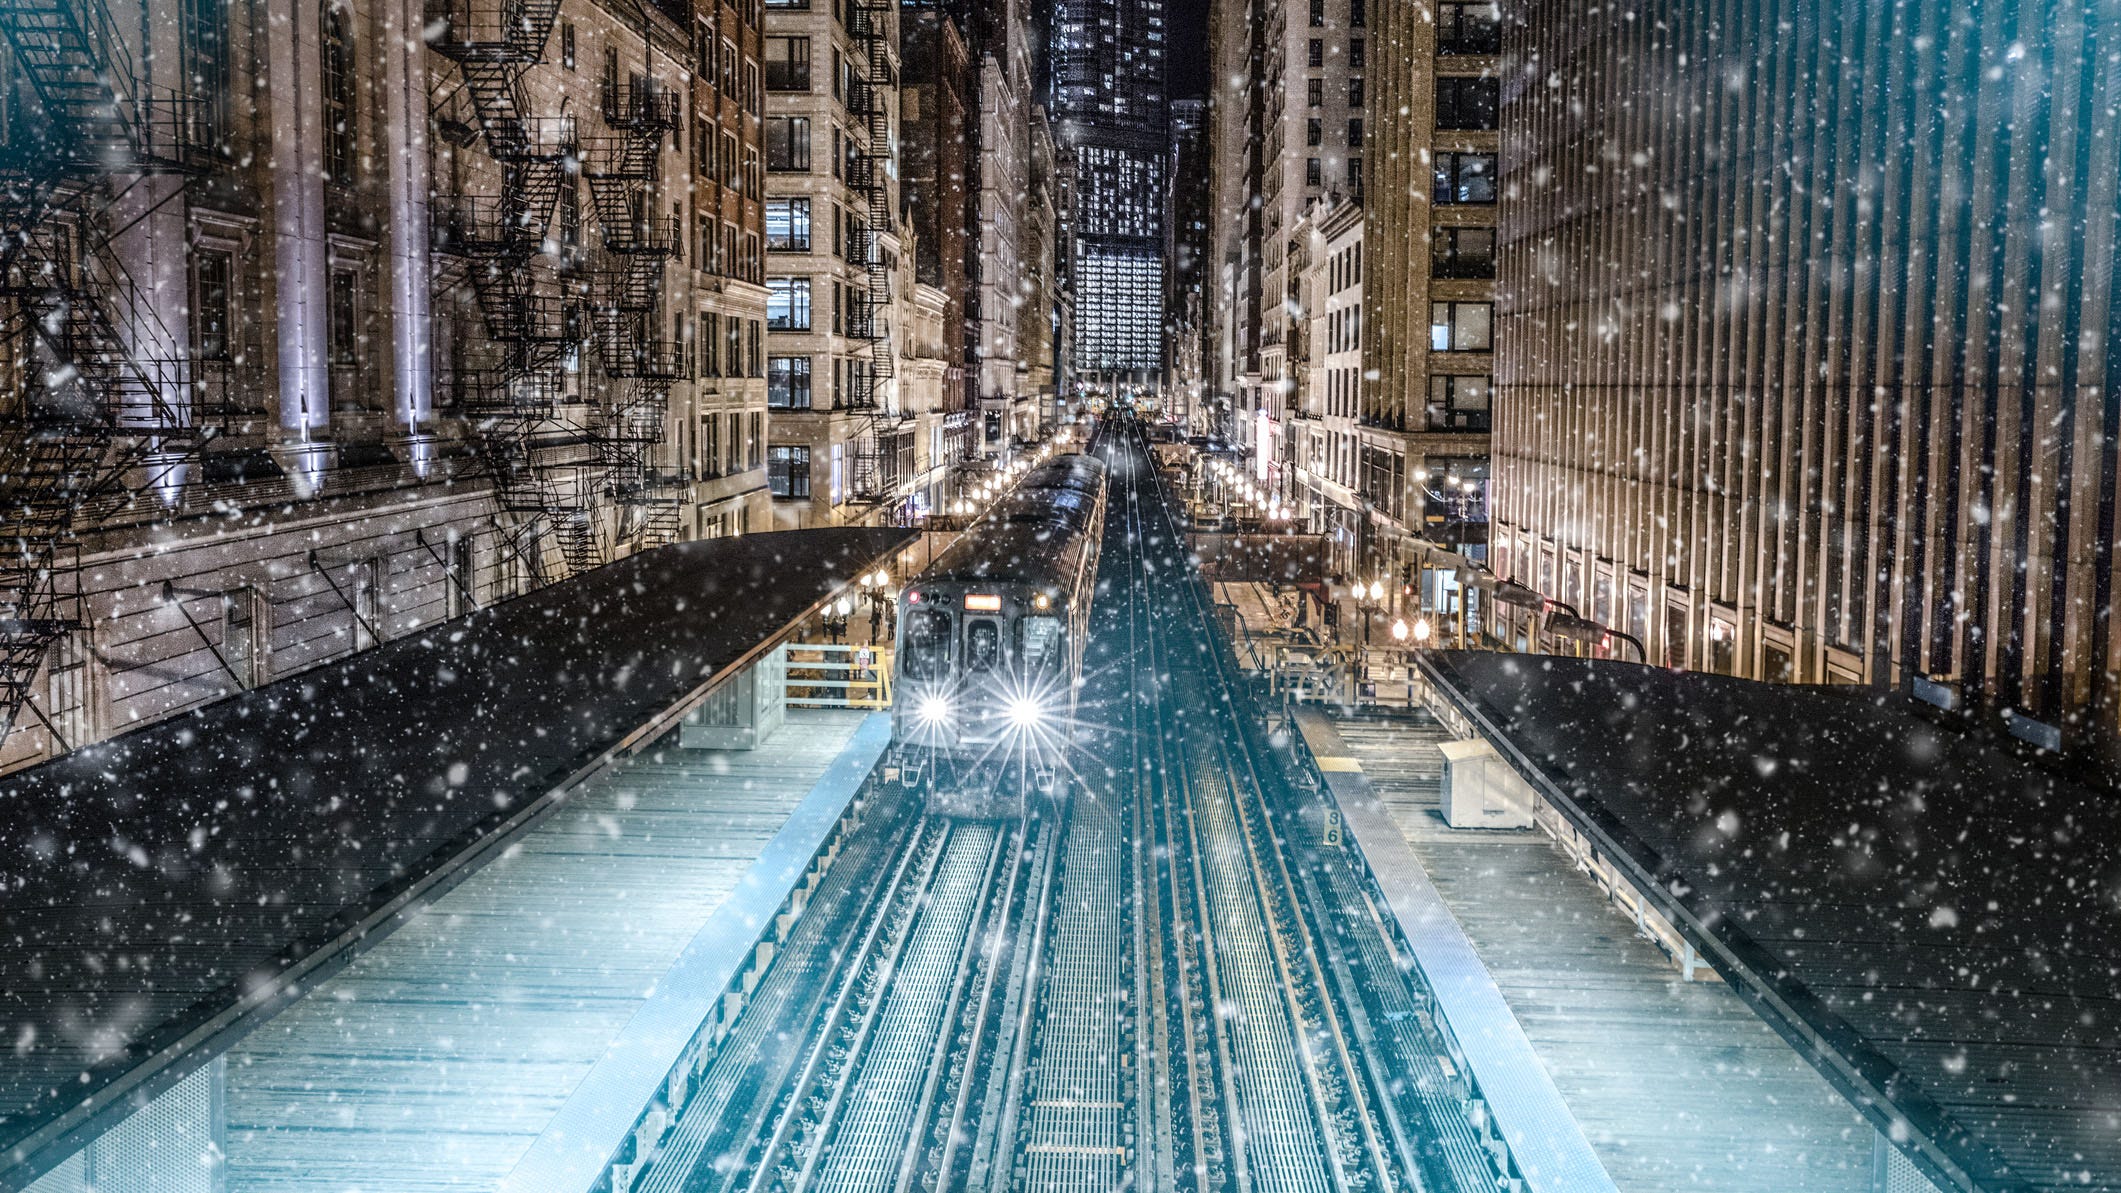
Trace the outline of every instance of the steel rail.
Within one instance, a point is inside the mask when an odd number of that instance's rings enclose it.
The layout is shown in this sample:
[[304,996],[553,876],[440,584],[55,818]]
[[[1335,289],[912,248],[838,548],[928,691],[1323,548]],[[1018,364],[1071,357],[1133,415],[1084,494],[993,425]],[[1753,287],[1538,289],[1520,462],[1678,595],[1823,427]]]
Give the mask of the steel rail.
[[[1203,949],[1219,1015],[1237,1064],[1236,1092],[1245,1180],[1253,1188],[1349,1189],[1335,1144],[1333,1120],[1305,1045],[1303,1016],[1293,997],[1294,975],[1280,951],[1268,894],[1241,827],[1233,822],[1235,794],[1213,779],[1208,757],[1188,737],[1172,788],[1182,802],[1204,936],[1213,920],[1215,947]],[[1145,575],[1184,567],[1152,559],[1149,519],[1142,506],[1156,502],[1154,472],[1130,486],[1130,511]],[[1165,630],[1150,616],[1151,659],[1168,659],[1170,651],[1157,645]],[[1308,1115],[1274,1097],[1290,1085],[1298,1086]],[[1235,1019],[1221,1013],[1225,1005],[1242,1011]]]
[[[1210,1016],[1199,1030],[1209,1042],[1222,1104],[1217,1116],[1219,1153],[1228,1166],[1228,1178],[1239,1193],[1252,1193],[1248,1137],[1243,1128],[1246,1105],[1239,1095],[1228,1022],[1220,1010],[1224,1006],[1216,957],[1216,930],[1209,920],[1197,847],[1181,849],[1181,841],[1192,838],[1192,817],[1190,809],[1174,821],[1169,791],[1156,802],[1162,814],[1170,865],[1174,920],[1182,924],[1190,907],[1193,942],[1179,942],[1188,963],[1185,973],[1189,987],[1198,982],[1203,1006]],[[1130,557],[1131,586],[1138,606],[1134,655],[1147,679],[1136,688],[1149,694],[1135,701],[1138,710],[1145,704],[1155,726],[1153,751],[1157,784],[1182,792],[1183,781],[1176,778],[1165,734],[1160,663],[1164,662],[1153,627],[1156,622],[1147,598],[1150,588],[1148,568],[1141,554],[1147,538],[1142,534],[1137,485],[1129,483],[1124,526],[1138,546]],[[1196,1155],[1202,1106],[1195,1098]],[[1187,998],[1189,1025],[1198,1017]]]
[[[709,1164],[728,1149],[718,1146],[730,1138],[751,1140],[773,1108],[774,1099],[762,1092],[781,1088],[799,1053],[773,1047],[771,1038],[792,1014],[803,1023],[816,1023],[827,984],[814,980],[848,936],[858,936],[854,961],[861,963],[918,850],[909,846],[921,826],[902,804],[858,829],[805,909],[727,1037],[720,1043],[699,1087],[680,1112],[680,1120],[634,1185],[635,1193],[678,1193],[701,1185],[694,1170],[706,1157]],[[891,859],[880,899],[863,899],[857,887],[874,863]],[[732,1117],[730,1110],[743,1090],[753,1090],[752,1101]]]
[[[967,1079],[961,1082],[957,1108],[943,1156],[937,1167],[936,1187],[982,1190],[991,1187],[989,1176],[1000,1140],[1011,1137],[998,1129],[1022,1068],[1022,1045],[1029,1037],[1029,1017],[1037,1001],[1028,996],[1036,982],[1043,931],[1054,886],[1057,825],[1040,825],[1036,867],[1030,880],[1033,888],[1019,907],[1032,913],[1018,916],[1012,933],[1001,1005],[993,1014],[997,1026],[990,1046],[977,1040],[966,1056]],[[972,1072],[990,1071],[996,1059],[1004,1063],[1004,1080],[979,1084],[978,1111],[973,1111],[975,1083],[968,1078]],[[984,1024],[995,983],[991,982],[980,1013]],[[991,1049],[987,1070],[980,1066],[982,1046]],[[975,1118],[976,1130],[968,1137],[965,1128],[968,1117]],[[966,1170],[963,1182],[956,1180],[960,1166]]]
[[[1257,806],[1258,817],[1251,815],[1241,782],[1214,783],[1227,794],[1248,859],[1267,934],[1282,981],[1285,1008],[1292,1021],[1336,1186],[1345,1190],[1348,1180],[1331,1111],[1316,1067],[1322,1059],[1332,1064],[1352,1106],[1363,1148],[1381,1185],[1392,1188],[1394,1172],[1403,1172],[1417,1190],[1423,1186],[1410,1162],[1414,1154],[1370,1049],[1350,1047],[1342,1020],[1344,1001],[1333,998],[1334,985],[1319,964],[1320,945],[1306,918],[1319,912],[1314,888],[1299,887],[1276,840],[1265,787],[1250,737],[1233,712],[1242,704],[1221,651],[1210,648],[1206,673],[1222,699],[1208,704],[1222,709],[1237,731],[1235,750],[1221,737],[1211,749],[1226,763],[1214,771],[1233,780],[1240,771],[1227,764],[1233,753],[1250,783],[1250,803]],[[1315,996],[1317,1018],[1330,1047],[1330,1058],[1318,1058],[1303,1028],[1307,1016],[1298,994],[1301,989]],[[1209,614],[1199,585],[1184,574],[1182,566],[1173,586],[1193,606],[1194,622],[1205,635]],[[1161,512],[1164,532],[1173,545],[1184,541],[1153,471],[1149,476],[1153,507]],[[1385,1147],[1377,1129],[1375,1106],[1383,1105],[1399,1162]],[[1285,911],[1296,948],[1290,949],[1282,938],[1277,911]],[[1337,945],[1329,939],[1323,947],[1337,960]],[[1300,969],[1310,980],[1300,985],[1295,976]],[[1307,901],[1298,896],[1310,888],[1315,899]]]
[[993,863],[966,930],[951,988],[934,1041],[918,1104],[908,1127],[905,1146],[893,1187],[895,1193],[906,1193],[913,1188],[921,1156],[928,1150],[926,1140],[931,1133],[936,1101],[949,1066],[950,1051],[960,1032],[959,1010],[977,969],[984,988],[990,988],[995,967],[988,958],[983,965],[980,944],[984,929],[998,917],[1006,922],[1010,900],[1023,869],[1025,824],[997,834],[997,859],[1006,856],[1005,879],[999,886],[993,883]]
[[[915,1101],[906,1087],[943,1026],[947,985],[954,988],[971,935],[974,905],[991,887],[1001,852],[1013,835],[984,822],[953,822],[931,882],[888,969],[879,972],[875,1000],[849,1049],[836,1087],[807,1143],[794,1189],[846,1193],[876,1189],[887,1183],[885,1153],[901,1150],[914,1128]],[[958,965],[944,966],[945,957],[956,954]]]
[[[924,817],[915,825],[915,834],[899,866],[899,875],[917,874],[913,899],[906,898],[906,883],[896,880],[852,959],[848,979],[840,988],[826,1014],[819,1019],[796,1079],[785,1086],[775,1105],[774,1130],[757,1150],[744,1184],[748,1193],[763,1193],[781,1180],[774,1161],[794,1144],[793,1136],[802,1121],[801,1108],[822,1075],[832,1052],[832,1043],[841,1035],[857,993],[868,987],[864,979],[874,972],[888,972],[909,935],[910,920],[921,895],[931,888],[947,834],[946,826]],[[738,1168],[731,1176],[741,1176],[745,1170]],[[863,1016],[863,1031],[871,1017]]]

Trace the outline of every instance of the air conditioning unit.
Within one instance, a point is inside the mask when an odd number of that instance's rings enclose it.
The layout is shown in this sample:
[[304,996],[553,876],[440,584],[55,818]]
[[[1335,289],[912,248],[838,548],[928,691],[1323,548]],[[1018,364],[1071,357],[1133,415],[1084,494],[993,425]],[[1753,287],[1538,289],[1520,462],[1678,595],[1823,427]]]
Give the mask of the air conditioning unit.
[[1533,827],[1534,792],[1485,739],[1475,738],[1441,743],[1440,748],[1445,760],[1442,788],[1442,814],[1448,826],[1461,829],[1523,829]]

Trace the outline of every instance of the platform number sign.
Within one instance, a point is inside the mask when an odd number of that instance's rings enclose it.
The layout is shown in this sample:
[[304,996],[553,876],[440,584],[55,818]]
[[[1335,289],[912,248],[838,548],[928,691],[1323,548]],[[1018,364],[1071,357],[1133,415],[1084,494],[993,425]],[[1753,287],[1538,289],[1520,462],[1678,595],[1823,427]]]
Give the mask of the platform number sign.
[[1329,808],[1324,810],[1324,822],[1322,830],[1322,843],[1327,846],[1338,847],[1342,845],[1342,824],[1341,815],[1337,809]]

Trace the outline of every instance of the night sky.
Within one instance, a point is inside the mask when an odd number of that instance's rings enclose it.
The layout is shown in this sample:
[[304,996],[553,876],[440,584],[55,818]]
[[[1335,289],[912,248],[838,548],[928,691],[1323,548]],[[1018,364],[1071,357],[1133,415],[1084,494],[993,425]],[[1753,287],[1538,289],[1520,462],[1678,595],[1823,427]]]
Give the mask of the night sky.
[[1208,0],[1169,0],[1167,11],[1168,61],[1168,94],[1172,99],[1205,98],[1207,91],[1208,54],[1207,49],[1207,22]]

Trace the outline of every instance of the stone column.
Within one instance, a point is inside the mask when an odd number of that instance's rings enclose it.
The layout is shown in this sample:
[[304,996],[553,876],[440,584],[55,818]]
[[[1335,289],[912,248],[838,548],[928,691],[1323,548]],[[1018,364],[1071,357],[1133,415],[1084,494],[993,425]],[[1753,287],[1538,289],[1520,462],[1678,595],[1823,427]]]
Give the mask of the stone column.
[[395,412],[408,455],[419,475],[425,476],[432,456],[432,439],[427,426],[432,416],[432,386],[430,276],[430,172],[422,16],[419,0],[386,0],[379,14],[384,75],[385,158],[389,172],[391,322]]
[[329,458],[330,403],[327,361],[329,271],[324,213],[323,144],[319,0],[267,0],[266,63],[272,110],[270,166],[280,407],[274,454],[305,493],[319,485]]
[[[121,186],[109,218],[117,233],[110,247],[116,268],[106,295],[139,384],[120,395],[125,407],[114,412],[121,431],[155,439],[138,481],[172,505],[180,494],[189,463],[182,444],[171,444],[156,432],[180,430],[191,425],[188,239],[187,210],[180,177],[165,174],[136,177]],[[178,78],[182,69],[180,30],[176,21],[141,21],[140,77],[134,83],[150,93]]]

